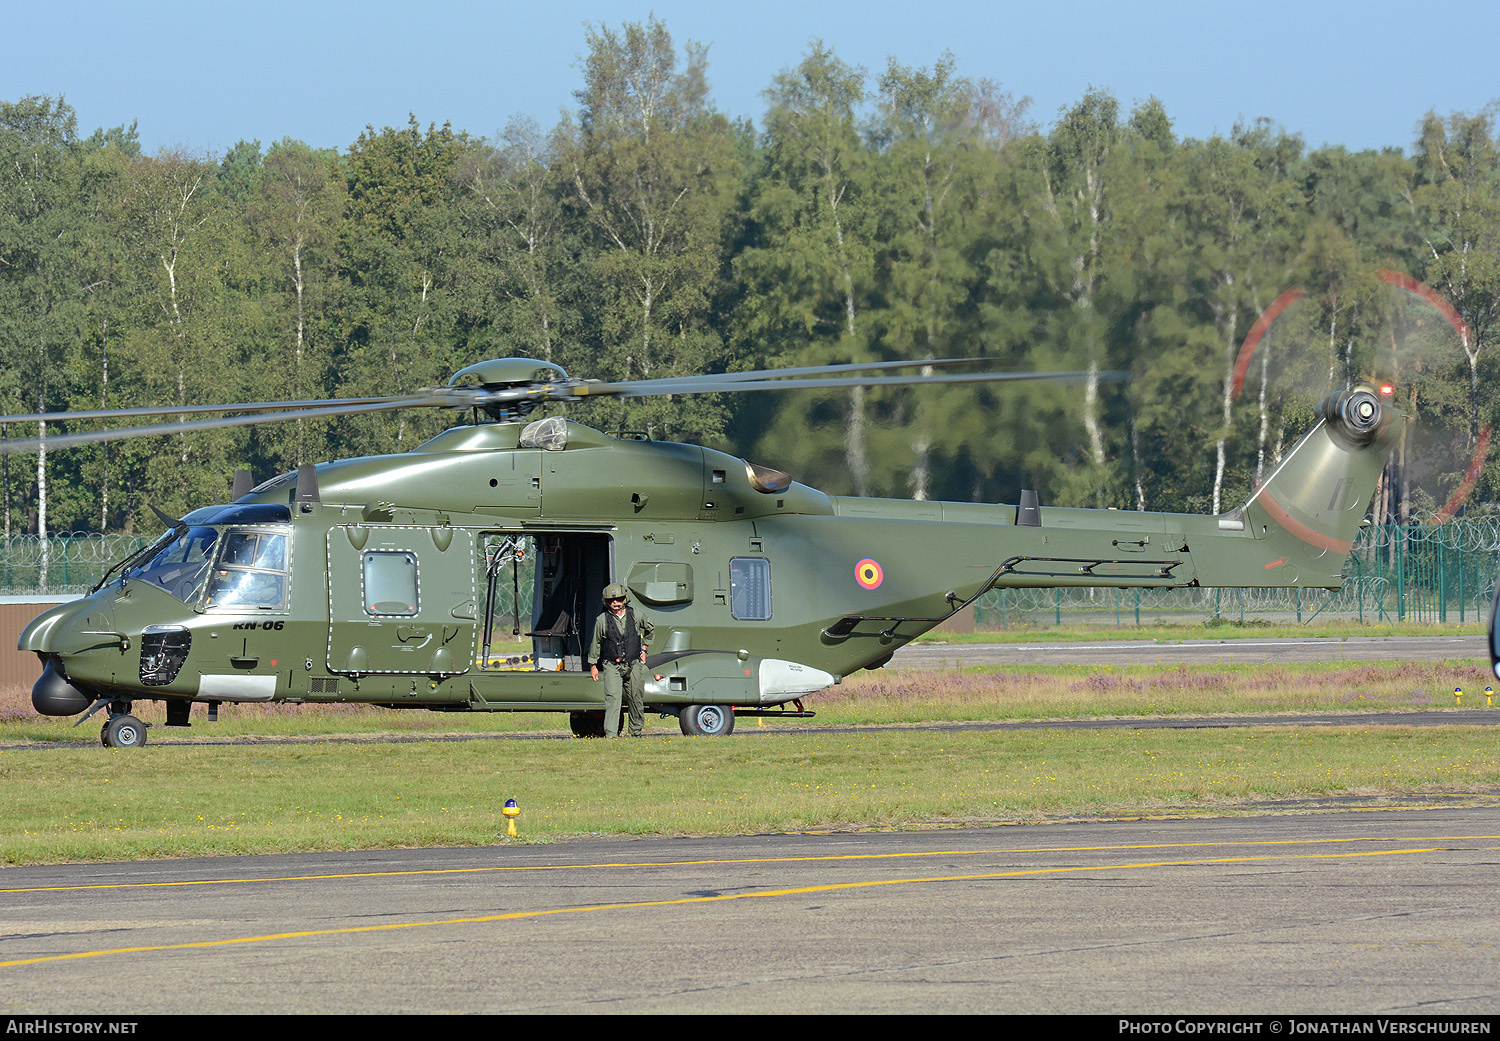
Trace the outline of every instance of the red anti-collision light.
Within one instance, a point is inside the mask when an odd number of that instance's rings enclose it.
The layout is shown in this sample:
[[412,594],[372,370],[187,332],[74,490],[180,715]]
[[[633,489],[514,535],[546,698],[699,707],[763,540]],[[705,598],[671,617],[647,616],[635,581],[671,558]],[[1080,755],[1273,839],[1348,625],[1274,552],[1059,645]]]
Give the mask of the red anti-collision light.
[[1394,385],[1388,382],[1386,383],[1382,383],[1379,387],[1379,393],[1383,396],[1391,396],[1394,392]]

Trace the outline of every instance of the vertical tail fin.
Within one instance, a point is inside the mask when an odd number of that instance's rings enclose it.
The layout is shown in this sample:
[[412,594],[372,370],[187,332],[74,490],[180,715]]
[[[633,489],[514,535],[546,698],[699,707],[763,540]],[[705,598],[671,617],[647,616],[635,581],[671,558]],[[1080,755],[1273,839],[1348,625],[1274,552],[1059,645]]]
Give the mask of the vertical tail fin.
[[1319,421],[1293,448],[1238,512],[1256,537],[1274,541],[1280,558],[1277,565],[1292,565],[1302,584],[1339,585],[1344,561],[1370,505],[1390,447],[1398,435],[1404,418],[1375,388],[1361,385],[1329,397],[1318,406]]

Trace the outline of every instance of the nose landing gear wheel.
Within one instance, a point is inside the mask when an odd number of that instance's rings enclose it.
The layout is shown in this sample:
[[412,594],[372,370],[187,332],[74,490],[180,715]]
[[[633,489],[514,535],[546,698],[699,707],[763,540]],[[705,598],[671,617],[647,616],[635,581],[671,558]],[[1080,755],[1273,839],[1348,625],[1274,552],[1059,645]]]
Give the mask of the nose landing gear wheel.
[[147,733],[145,725],[133,715],[123,714],[108,719],[101,732],[101,741],[104,746],[118,748],[142,747],[147,741]]
[[679,712],[679,723],[682,734],[689,736],[725,736],[733,732],[734,726],[734,718],[733,707],[726,705],[688,705]]

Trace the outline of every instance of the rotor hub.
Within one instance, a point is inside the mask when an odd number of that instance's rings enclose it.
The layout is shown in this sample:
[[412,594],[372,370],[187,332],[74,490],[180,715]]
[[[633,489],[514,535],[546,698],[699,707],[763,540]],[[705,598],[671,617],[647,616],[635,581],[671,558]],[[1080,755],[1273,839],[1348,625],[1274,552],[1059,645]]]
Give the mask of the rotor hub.
[[567,385],[573,382],[564,369],[554,363],[528,358],[488,359],[466,367],[453,375],[448,382],[450,387],[468,387],[480,390],[481,394],[465,403],[499,422],[520,422],[551,397],[548,390],[559,385]]
[[1332,430],[1348,443],[1358,446],[1369,445],[1377,440],[1387,425],[1387,409],[1379,393],[1370,386],[1360,385],[1331,396],[1323,402],[1320,411]]

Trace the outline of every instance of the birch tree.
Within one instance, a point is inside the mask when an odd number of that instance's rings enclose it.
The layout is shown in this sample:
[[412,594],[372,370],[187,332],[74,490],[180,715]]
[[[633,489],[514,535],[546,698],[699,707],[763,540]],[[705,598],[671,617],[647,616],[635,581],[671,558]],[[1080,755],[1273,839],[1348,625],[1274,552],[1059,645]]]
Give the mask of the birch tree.
[[[729,122],[709,105],[705,48],[689,42],[682,68],[666,27],[655,18],[618,29],[590,27],[576,123],[565,124],[562,163],[572,190],[570,202],[595,250],[589,266],[594,291],[587,302],[596,366],[588,375],[642,379],[709,371],[722,363],[722,338],[712,321],[712,301],[721,288],[722,247],[742,168]],[[605,415],[654,435],[713,439],[723,430],[723,408],[700,397],[604,404]]]
[[[884,306],[878,318],[887,353],[916,360],[977,353],[962,307],[978,277],[969,247],[978,230],[971,226],[980,193],[994,174],[1006,146],[1021,127],[1026,101],[1016,101],[991,81],[976,82],[958,75],[952,54],[945,54],[930,70],[908,68],[892,60],[880,80],[879,116],[871,136],[881,156],[883,219],[881,260]],[[929,392],[897,395],[897,421],[911,458],[907,491],[916,500],[930,497],[938,414],[960,411],[952,395]]]
[[1218,514],[1224,508],[1226,481],[1230,465],[1230,440],[1234,430],[1234,375],[1241,342],[1261,310],[1268,305],[1295,274],[1289,261],[1295,248],[1297,196],[1285,174],[1288,154],[1300,155],[1300,140],[1273,133],[1265,124],[1239,129],[1233,139],[1215,138],[1185,146],[1188,168],[1181,213],[1191,236],[1194,276],[1189,283],[1191,299],[1203,323],[1197,340],[1204,352],[1204,372],[1217,374],[1218,422],[1213,437],[1214,463],[1210,510]]
[[[255,195],[246,201],[245,215],[261,241],[271,250],[277,271],[273,282],[291,295],[286,324],[275,339],[285,345],[288,365],[270,367],[285,376],[278,392],[297,400],[316,396],[324,387],[324,372],[330,363],[328,346],[319,336],[327,329],[324,320],[336,275],[336,236],[345,200],[345,185],[336,172],[334,155],[313,149],[299,141],[285,139],[272,146],[265,157]],[[321,447],[321,442],[312,440],[307,421],[300,419],[292,430],[281,470],[300,465]],[[268,427],[261,435],[279,442],[288,438]]]
[[1416,184],[1409,201],[1421,236],[1421,278],[1456,308],[1464,323],[1461,346],[1468,367],[1468,447],[1476,445],[1484,411],[1480,383],[1480,361],[1486,356],[1500,326],[1500,147],[1496,143],[1493,109],[1476,115],[1456,114],[1446,121],[1431,112],[1423,122],[1415,156]]
[[504,352],[563,363],[572,331],[563,304],[569,265],[566,222],[556,170],[557,143],[527,117],[511,119],[497,147],[470,148],[458,173],[460,210],[478,241],[494,305],[497,338]]
[[[862,322],[865,299],[871,294],[876,232],[873,222],[871,157],[860,136],[859,119],[865,96],[864,71],[847,65],[819,40],[797,66],[780,72],[764,95],[768,103],[762,147],[763,163],[750,203],[751,238],[734,262],[747,297],[737,313],[736,330],[749,352],[748,364],[827,364],[873,360]],[[790,400],[756,403],[777,413],[765,447],[783,465],[795,466],[807,479],[824,481],[835,490],[871,493],[866,389],[853,388],[843,394],[801,394]],[[831,439],[819,430],[818,417],[830,401],[842,412]]]
[[[60,99],[36,96],[0,105],[0,356],[4,361],[5,400],[9,406],[25,412],[46,412],[66,408],[71,389],[66,381],[85,320],[85,292],[77,250],[87,235],[89,207],[82,196],[82,145],[77,136],[74,110]],[[44,590],[48,582],[49,517],[48,458],[45,443],[36,454],[34,498],[35,531],[42,545],[41,582]],[[39,423],[39,436],[46,437],[47,423]]]

